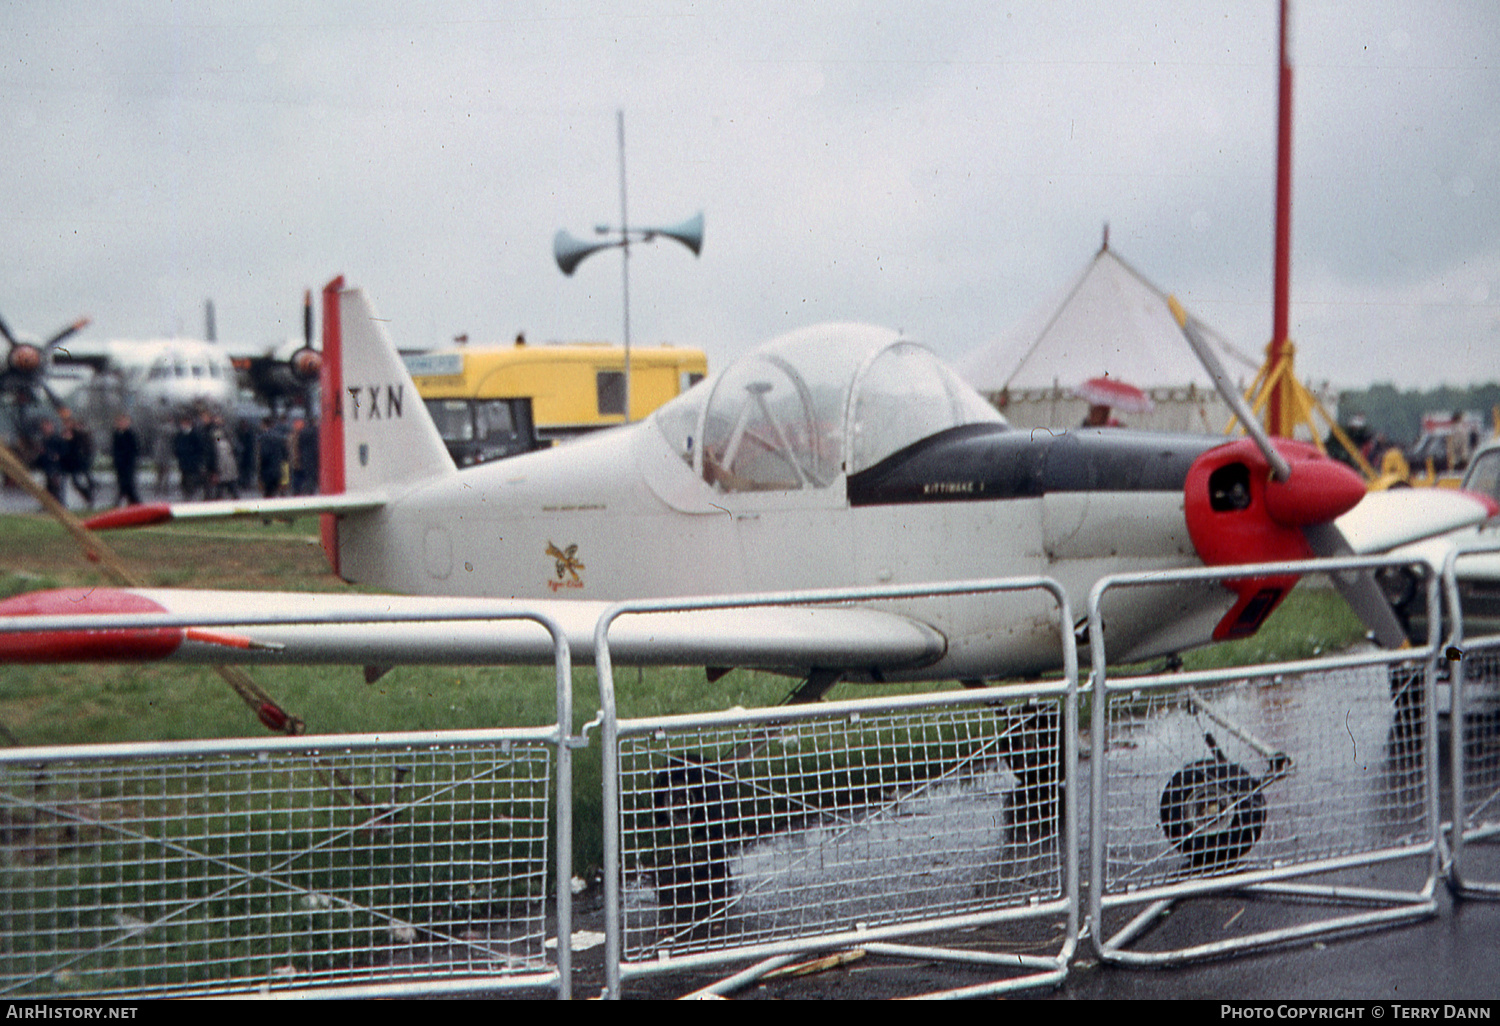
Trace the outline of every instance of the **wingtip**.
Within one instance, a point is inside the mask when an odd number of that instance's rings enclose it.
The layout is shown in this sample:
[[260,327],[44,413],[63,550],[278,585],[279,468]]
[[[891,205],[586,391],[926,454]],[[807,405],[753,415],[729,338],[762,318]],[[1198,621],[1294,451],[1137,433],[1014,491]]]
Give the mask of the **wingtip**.
[[[180,646],[185,633],[178,628],[147,627],[114,629],[42,630],[30,633],[6,633],[0,636],[0,663],[35,664],[154,661],[170,657]],[[25,593],[0,601],[0,617],[53,616],[166,612],[156,601],[123,588],[70,588]]]
[[1486,493],[1465,489],[1464,494],[1482,505],[1486,512],[1485,521],[1490,521],[1500,515],[1500,503],[1492,496]]

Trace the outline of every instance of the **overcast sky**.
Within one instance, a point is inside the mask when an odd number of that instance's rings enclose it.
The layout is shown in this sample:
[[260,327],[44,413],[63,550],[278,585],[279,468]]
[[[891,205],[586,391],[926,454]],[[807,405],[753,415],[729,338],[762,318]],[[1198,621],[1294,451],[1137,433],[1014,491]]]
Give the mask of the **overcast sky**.
[[[300,292],[341,273],[367,290],[402,346],[437,346],[462,331],[479,340],[621,337],[620,254],[597,253],[566,279],[551,260],[552,234],[620,222],[615,112],[624,110],[630,223],[672,225],[703,209],[708,227],[701,260],[671,241],[631,251],[633,339],[702,345],[716,365],[775,334],[819,320],[863,320],[899,328],[953,357],[997,336],[1064,287],[1095,253],[1106,221],[1115,251],[1242,347],[1258,352],[1270,338],[1276,86],[1275,0],[1090,0],[949,2],[331,3],[5,2],[0,25],[0,123],[5,129],[0,311],[13,328],[42,335],[87,312],[94,339],[202,332],[202,302],[215,300],[220,338],[263,341],[300,332]],[[1292,319],[1301,375],[1349,387],[1385,380],[1409,387],[1500,379],[1500,3],[1303,0],[1294,8],[1296,83]]]

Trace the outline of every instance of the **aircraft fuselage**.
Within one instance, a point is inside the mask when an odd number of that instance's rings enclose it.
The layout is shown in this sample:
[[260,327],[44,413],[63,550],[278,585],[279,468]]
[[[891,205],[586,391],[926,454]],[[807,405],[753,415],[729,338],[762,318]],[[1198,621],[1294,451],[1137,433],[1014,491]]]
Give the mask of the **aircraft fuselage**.
[[[968,425],[928,438],[826,488],[725,492],[696,475],[649,421],[550,450],[463,471],[414,487],[379,510],[347,517],[340,531],[340,572],[350,580],[404,593],[549,599],[649,598],[1045,575],[1063,584],[1079,617],[1091,584],[1111,572],[1200,565],[1183,519],[1183,482],[1192,460],[1216,444],[1216,439],[1088,430],[1036,437],[994,425]],[[939,672],[956,677],[1011,675],[1058,665],[1057,618],[1048,597],[1026,596],[907,601],[898,608],[941,629],[949,641]],[[1233,597],[1221,589],[1205,588],[1136,599],[1111,628],[1137,658],[1203,643]]]

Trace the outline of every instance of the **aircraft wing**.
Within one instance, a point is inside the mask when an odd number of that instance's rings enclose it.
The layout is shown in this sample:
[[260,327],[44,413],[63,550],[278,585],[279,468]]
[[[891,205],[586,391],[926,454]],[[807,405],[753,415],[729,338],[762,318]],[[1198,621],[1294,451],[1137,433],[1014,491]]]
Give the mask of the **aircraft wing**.
[[1334,522],[1357,555],[1378,554],[1459,530],[1478,526],[1497,513],[1494,501],[1477,493],[1438,488],[1401,488],[1368,493],[1354,508]]
[[[204,663],[274,663],[371,665],[552,663],[551,636],[534,622],[500,619],[530,608],[554,617],[568,639],[574,664],[593,660],[595,624],[609,603],[417,597],[336,593],[272,593],[162,589],[78,588],[27,593],[0,602],[0,631],[16,626],[15,617],[47,616],[45,623],[28,620],[35,633],[0,633],[0,662],[23,663],[173,661]],[[842,606],[772,606],[622,615],[610,629],[610,653],[615,664],[728,666],[797,671],[819,668],[859,668],[873,672],[918,667],[939,659],[947,649],[944,635],[919,620],[874,608]]]
[[109,341],[93,339],[72,338],[57,345],[51,352],[51,359],[54,364],[71,365],[86,365],[99,372],[110,369],[117,359]]
[[289,337],[282,340],[258,342],[250,342],[227,340],[218,340],[213,343],[233,360],[247,361],[252,360],[283,360],[298,348],[305,344],[303,340],[295,337]]

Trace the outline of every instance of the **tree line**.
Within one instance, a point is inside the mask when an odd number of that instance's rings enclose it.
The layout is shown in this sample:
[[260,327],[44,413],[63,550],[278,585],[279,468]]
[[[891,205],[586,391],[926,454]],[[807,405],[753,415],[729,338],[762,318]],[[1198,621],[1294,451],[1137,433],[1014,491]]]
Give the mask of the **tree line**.
[[1355,416],[1363,416],[1372,434],[1383,434],[1391,442],[1409,446],[1419,439],[1423,414],[1474,411],[1481,416],[1488,429],[1493,430],[1492,410],[1500,405],[1500,381],[1463,388],[1447,386],[1429,390],[1398,390],[1393,384],[1378,384],[1362,390],[1348,390],[1340,392],[1338,414],[1341,424],[1348,425]]

